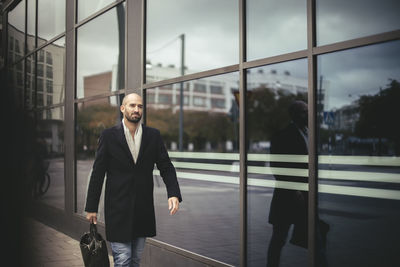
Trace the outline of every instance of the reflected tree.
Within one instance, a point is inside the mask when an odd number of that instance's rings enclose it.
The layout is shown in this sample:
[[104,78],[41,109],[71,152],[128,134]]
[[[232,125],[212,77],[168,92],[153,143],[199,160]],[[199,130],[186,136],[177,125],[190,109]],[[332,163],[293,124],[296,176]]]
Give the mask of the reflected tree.
[[275,91],[274,89],[263,87],[258,87],[252,91],[248,96],[248,125],[251,141],[255,142],[258,141],[266,141],[270,140],[273,134],[277,131],[284,128],[288,124],[290,120],[288,112],[288,108],[291,103],[296,100],[301,100],[307,103],[307,93],[302,93],[292,94],[282,90]]
[[391,82],[387,85],[385,89],[380,89],[379,93],[372,95],[365,95],[361,96],[358,102],[359,106],[359,118],[356,124],[355,131],[356,135],[362,138],[378,138],[378,144],[377,151],[379,156],[383,153],[384,146],[383,141],[386,139],[394,143],[394,152],[396,155],[400,155],[400,125],[397,121],[397,115],[400,114],[400,83],[396,80],[391,80]]
[[76,138],[77,148],[78,152],[94,153],[97,147],[97,142],[98,138],[103,130],[110,127],[114,126],[116,122],[116,112],[120,113],[119,110],[116,111],[116,107],[109,104],[102,104],[98,105],[91,105],[86,107],[82,107],[79,111],[77,115],[77,134]]
[[[185,111],[184,122],[184,127],[183,139],[184,147],[187,148],[189,143],[193,143],[195,151],[202,151],[206,150],[207,142],[210,143],[212,150],[218,152],[225,152],[225,142],[229,140],[235,142],[234,137],[234,125],[230,118],[227,114],[219,113],[214,113],[202,111]],[[160,131],[164,141],[167,145],[168,148],[172,142],[178,143],[179,133],[179,112],[173,113],[171,109],[148,109],[147,118],[147,125],[156,128]]]

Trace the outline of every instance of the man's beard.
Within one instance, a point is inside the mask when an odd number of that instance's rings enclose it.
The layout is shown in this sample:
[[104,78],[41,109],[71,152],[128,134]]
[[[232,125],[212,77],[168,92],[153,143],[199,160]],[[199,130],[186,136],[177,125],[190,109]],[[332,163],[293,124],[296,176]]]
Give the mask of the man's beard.
[[129,122],[133,123],[137,123],[141,120],[141,116],[140,116],[137,118],[130,118],[129,116],[125,115],[125,117]]

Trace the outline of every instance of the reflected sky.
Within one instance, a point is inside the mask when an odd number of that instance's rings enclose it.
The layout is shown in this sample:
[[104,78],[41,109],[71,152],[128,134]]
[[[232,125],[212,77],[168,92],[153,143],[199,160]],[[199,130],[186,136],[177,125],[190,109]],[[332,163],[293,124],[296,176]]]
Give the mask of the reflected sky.
[[25,21],[24,17],[25,13],[25,1],[21,1],[13,10],[8,13],[8,23],[12,25],[19,30],[24,32],[25,25]]
[[292,0],[249,0],[247,3],[247,54],[248,60],[252,60],[300,50],[307,48],[307,18],[306,1]]
[[390,83],[390,79],[400,80],[400,41],[391,42],[352,49],[345,51],[323,55],[318,57],[318,80],[323,75],[323,88],[327,92],[324,110],[330,110],[339,108],[352,102],[358,99],[360,95],[372,95],[378,92],[379,88],[383,88]]
[[65,31],[65,7],[66,3],[65,0],[38,0],[38,36],[46,40],[50,40],[52,38]]
[[400,1],[396,0],[354,0],[350,1],[346,0],[316,0],[317,41],[318,45],[322,45],[356,38],[379,33],[398,29],[400,26],[399,12],[400,8]]
[[83,86],[83,79],[85,76],[107,72],[111,72],[118,63],[119,47],[118,49],[119,40],[118,25],[116,8],[112,9],[84,25],[78,29],[77,40],[77,97],[84,97]]
[[78,0],[77,2],[78,16],[78,21],[82,20],[87,17],[103,8],[104,7],[114,2],[116,2],[116,0]]
[[238,1],[226,0],[215,1],[211,0],[172,0],[167,2],[160,0],[148,0],[147,5],[147,59],[153,64],[161,63],[165,65],[173,64],[180,68],[180,42],[178,38],[183,32],[185,35],[185,64],[188,68],[188,72],[198,71],[215,68],[238,63],[239,54],[238,9]]

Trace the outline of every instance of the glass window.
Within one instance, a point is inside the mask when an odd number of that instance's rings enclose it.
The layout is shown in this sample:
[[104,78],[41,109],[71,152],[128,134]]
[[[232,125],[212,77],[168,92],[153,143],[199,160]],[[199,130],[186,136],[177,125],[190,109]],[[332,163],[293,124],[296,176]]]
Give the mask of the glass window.
[[[203,1],[191,0],[174,0],[170,1],[156,0],[147,0],[146,51],[146,82],[148,83],[169,78],[180,76],[182,71],[187,74],[221,67],[240,63],[238,58],[239,52],[238,48],[239,42],[238,0]],[[181,55],[184,54],[184,66],[181,66]]]
[[46,80],[46,89],[47,93],[53,93],[53,81],[51,80]]
[[[235,266],[239,266],[239,249],[240,245],[239,236],[239,181],[238,114],[233,111],[239,109],[230,90],[232,84],[237,84],[239,77],[237,72],[202,79],[198,82],[209,83],[217,82],[222,85],[227,96],[225,100],[226,106],[223,112],[215,112],[209,107],[196,107],[191,103],[185,106],[182,123],[179,122],[180,112],[179,106],[161,104],[156,96],[153,103],[146,103],[147,125],[159,129],[163,139],[176,170],[184,201],[179,212],[173,217],[169,216],[166,204],[166,190],[157,170],[154,171],[155,208],[157,220],[157,234],[156,239],[167,243]],[[159,95],[159,87],[145,90],[146,95]],[[195,83],[198,81],[189,81],[185,84]],[[175,84],[174,87],[179,88],[180,84]],[[183,240],[182,236],[190,237]],[[178,125],[183,125],[180,131]],[[170,231],[172,226],[175,231]]]
[[37,78],[37,91],[39,92],[43,92],[43,79],[41,78]]
[[[326,243],[326,253],[329,266],[397,266],[400,262],[397,252],[400,248],[397,238],[400,234],[400,186],[400,128],[396,118],[400,112],[400,41],[394,41],[318,56],[318,107],[317,111],[319,138],[318,142],[319,216],[322,221],[320,241]],[[328,234],[324,235],[327,229],[326,224],[330,226]],[[348,255],[360,255],[359,258]]]
[[50,65],[52,65],[53,61],[52,58],[52,54],[50,52],[46,51],[46,63]]
[[[46,62],[50,57],[53,63],[50,65],[43,63],[38,64],[38,77],[43,78],[41,90],[44,90],[49,93],[52,93],[52,104],[56,104],[64,102],[65,92],[65,39],[64,37],[46,46],[43,49],[39,50],[38,58],[42,57],[42,61],[45,62],[45,54],[46,56]],[[44,73],[44,65],[46,70],[46,80]],[[46,88],[43,87],[46,86]]]
[[22,60],[12,66],[11,71],[11,78],[10,83],[11,81],[11,87],[15,98],[16,104],[17,102],[19,106],[23,104],[24,86],[25,82],[23,72],[24,74],[24,61]]
[[247,60],[253,60],[277,55],[302,50],[307,48],[307,0],[300,1],[296,0],[248,0],[246,9],[247,15]]
[[[77,104],[76,109],[76,125],[75,129],[76,147],[76,161],[77,171],[76,175],[77,191],[77,213],[83,216],[86,216],[84,209],[89,180],[95,157],[95,153],[97,149],[98,139],[102,131],[107,128],[114,126],[116,123],[120,122],[122,118],[120,114],[119,108],[122,102],[124,95],[114,96],[85,102]],[[104,222],[104,186],[99,206],[98,219],[100,222]]]
[[400,2],[396,0],[384,0],[380,1],[368,0],[356,0],[352,1],[340,0],[336,1],[324,0],[316,0],[316,7],[317,45],[323,45],[328,44],[385,32],[396,30],[400,28],[400,22],[397,11],[400,9]]
[[42,50],[40,50],[38,54],[38,62],[43,63],[44,61],[44,51]]
[[38,45],[40,45],[62,33],[65,32],[65,12],[66,12],[65,8],[66,4],[65,0],[38,0]]
[[22,0],[21,2],[8,12],[8,16],[7,35],[8,39],[7,41],[9,44],[8,63],[14,62],[14,59],[17,60],[21,57],[20,53],[24,51],[25,29],[25,0]]
[[168,94],[159,94],[159,97],[158,102],[161,104],[171,104],[172,102],[172,95]]
[[48,106],[53,104],[53,96],[48,94],[46,96],[46,102]]
[[195,83],[194,86],[194,92],[204,92],[205,94],[206,90],[206,85],[197,83]]
[[35,39],[36,11],[36,0],[26,0],[27,2],[27,46],[28,52],[32,51],[36,48],[35,43]]
[[27,108],[28,109],[32,109],[34,105],[35,84],[34,82],[35,76],[35,59],[34,54],[33,54],[28,57],[27,58],[26,66],[28,67],[26,69],[27,73],[26,78],[27,78],[25,98],[25,104]]
[[43,93],[41,92],[39,93],[38,91],[37,96],[37,107],[43,107],[44,105],[44,100]]
[[125,32],[120,30],[119,23],[124,23],[124,11],[119,13],[116,9],[125,10],[125,5],[119,5],[104,14],[78,28],[77,37],[77,86],[76,97],[79,98],[102,94],[124,88],[124,71]]
[[208,100],[204,97],[193,97],[193,102],[194,106],[206,106],[207,102],[206,101]]
[[[308,190],[308,137],[307,118],[308,114],[307,101],[308,90],[297,90],[296,86],[308,88],[307,65],[307,59],[299,60],[265,66],[252,69],[247,72],[247,100],[248,160],[247,188],[248,192],[248,259],[247,266],[279,266],[308,266],[307,251],[303,247],[307,244]],[[290,88],[281,86],[282,83],[289,84]],[[284,74],[290,71],[290,75]]]
[[52,66],[46,65],[46,77],[49,78],[53,78],[53,70]]
[[212,94],[223,94],[222,86],[212,85],[210,85],[210,90]]
[[37,73],[38,77],[44,77],[44,69],[43,69],[44,67],[42,63],[38,63],[37,66]]
[[211,104],[212,108],[219,108],[217,109],[221,108],[224,109],[225,107],[225,99],[213,99],[215,98],[211,99]]
[[104,0],[100,1],[96,0],[78,0],[77,2],[78,16],[78,21],[80,21],[91,15],[96,12],[110,4],[114,2],[116,2],[116,0]]
[[64,209],[64,193],[65,189],[64,180],[64,107],[59,107],[43,111],[38,113],[38,129],[36,146],[35,146],[37,154],[35,167],[35,172],[38,174],[37,179],[37,186],[34,191],[36,198],[40,201],[57,208]]

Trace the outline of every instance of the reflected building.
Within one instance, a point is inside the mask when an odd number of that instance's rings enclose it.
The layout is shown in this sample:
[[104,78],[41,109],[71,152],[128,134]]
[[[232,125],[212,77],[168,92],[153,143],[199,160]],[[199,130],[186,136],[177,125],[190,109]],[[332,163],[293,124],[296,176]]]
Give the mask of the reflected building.
[[[326,255],[329,266],[400,266],[398,251],[400,196],[400,129],[395,117],[399,113],[400,71],[400,21],[398,17],[400,1],[329,0],[307,1],[258,1],[137,0],[131,1],[1,0],[2,37],[0,67],[9,86],[8,101],[35,118],[37,125],[31,127],[45,143],[49,153],[51,186],[43,201],[35,202],[39,219],[75,237],[88,228],[84,213],[85,197],[99,138],[103,130],[121,122],[120,101],[127,94],[134,92],[145,96],[144,124],[159,130],[175,167],[184,198],[183,210],[175,216],[165,216],[165,191],[156,169],[153,179],[158,228],[156,237],[149,239],[142,266],[164,266],[167,260],[181,266],[266,266],[269,239],[274,232],[268,220],[274,190],[309,191],[307,231],[310,250],[288,243],[281,258],[281,266],[319,266],[314,261],[323,245],[315,238],[318,233],[316,218],[324,219],[331,227],[327,237]],[[274,153],[272,139],[290,124],[289,104],[299,100],[307,102],[311,120],[301,134],[302,141],[310,142],[308,155],[291,151]],[[293,181],[276,181],[275,175],[293,177]],[[104,233],[104,218],[100,217],[98,229]],[[312,184],[299,182],[308,179]]]

